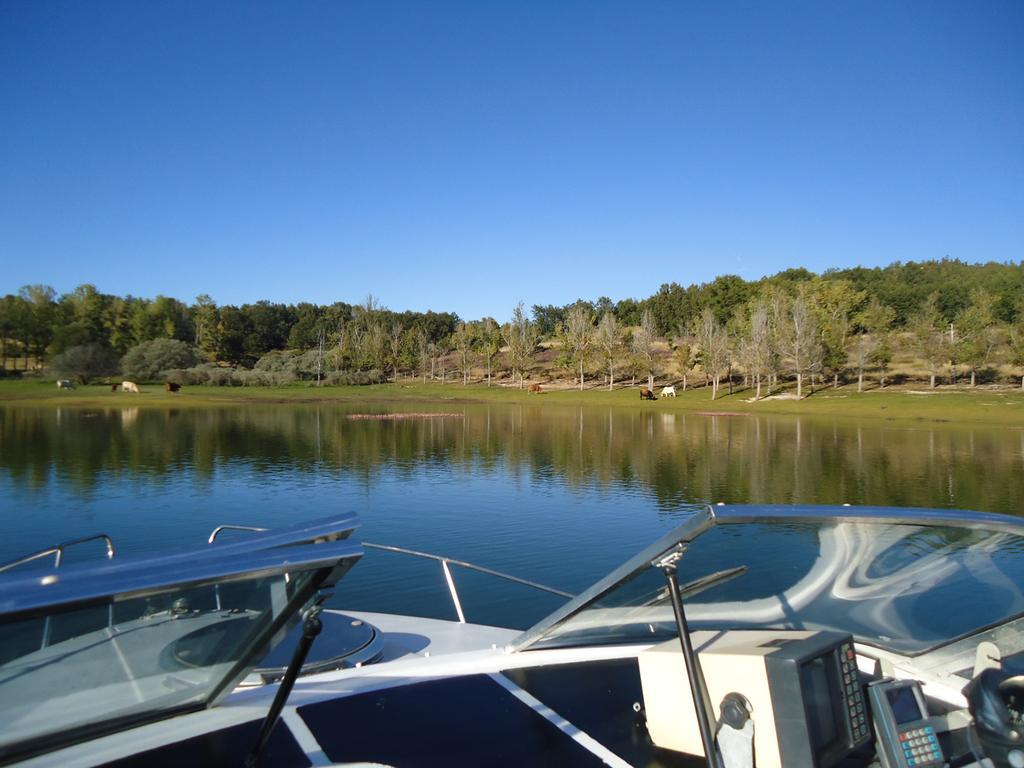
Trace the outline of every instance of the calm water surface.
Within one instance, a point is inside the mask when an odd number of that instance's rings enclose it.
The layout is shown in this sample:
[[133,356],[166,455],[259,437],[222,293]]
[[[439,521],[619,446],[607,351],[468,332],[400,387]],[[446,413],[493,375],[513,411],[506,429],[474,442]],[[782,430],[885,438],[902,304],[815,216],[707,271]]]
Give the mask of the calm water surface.
[[[212,527],[224,523],[272,526],[352,511],[361,515],[363,539],[445,554],[578,592],[682,520],[700,503],[727,502],[879,504],[973,509],[1018,514],[1024,509],[1024,430],[871,421],[855,422],[783,417],[678,414],[647,411],[551,406],[448,406],[446,417],[383,421],[351,418],[353,406],[275,405],[181,410],[0,408],[0,562],[75,537],[103,531],[115,538],[119,558],[203,546]],[[452,615],[438,565],[370,551],[339,587],[336,603],[355,609],[410,611],[445,617]],[[525,627],[560,604],[560,600],[464,571],[455,572],[470,620]],[[87,546],[69,555],[69,560],[100,556]]]

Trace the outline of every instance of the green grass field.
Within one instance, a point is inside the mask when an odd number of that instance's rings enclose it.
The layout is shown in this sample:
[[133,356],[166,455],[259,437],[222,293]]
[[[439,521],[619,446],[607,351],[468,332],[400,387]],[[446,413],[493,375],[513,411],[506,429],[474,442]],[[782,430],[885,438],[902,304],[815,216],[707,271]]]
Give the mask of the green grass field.
[[109,385],[78,386],[74,391],[58,390],[53,382],[33,380],[0,381],[0,405],[22,405],[84,407],[200,407],[254,404],[350,403],[385,404],[529,403],[541,407],[574,406],[612,406],[678,412],[801,414],[819,416],[988,424],[1024,428],[1024,393],[1016,389],[958,388],[893,387],[856,393],[856,385],[822,389],[804,399],[770,399],[751,403],[752,391],[739,388],[712,401],[708,389],[692,387],[677,397],[648,401],[639,400],[639,388],[606,389],[546,389],[542,394],[531,394],[525,390],[479,384],[395,383],[368,386],[316,387],[299,384],[276,388],[187,386],[178,393],[167,393],[160,384],[140,385],[140,394],[111,392]]

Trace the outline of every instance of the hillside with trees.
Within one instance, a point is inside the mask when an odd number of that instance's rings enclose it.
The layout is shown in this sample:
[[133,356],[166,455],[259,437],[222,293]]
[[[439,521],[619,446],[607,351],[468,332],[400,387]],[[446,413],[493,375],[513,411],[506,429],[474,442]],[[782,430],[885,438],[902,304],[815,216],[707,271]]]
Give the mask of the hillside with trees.
[[392,311],[370,296],[363,304],[259,303],[220,306],[203,294],[190,305],[172,297],[141,298],[109,295],[88,284],[60,296],[49,286],[31,285],[0,299],[0,375],[51,374],[87,381],[122,374],[138,379],[226,385],[279,385],[301,380],[317,384],[363,384],[410,378],[446,382],[524,385],[529,380],[559,381],[580,388],[673,382],[685,388],[699,381],[716,397],[722,388],[748,387],[757,399],[783,390],[799,398],[818,387],[854,383],[858,391],[900,380],[918,380],[932,387],[942,384],[1016,383],[1024,373],[1024,264],[974,264],[948,260],[829,271],[819,276],[798,267],[752,282],[729,274],[704,284],[667,283],[647,298],[579,300],[563,306],[518,304],[504,325],[489,317],[468,321],[451,312]]

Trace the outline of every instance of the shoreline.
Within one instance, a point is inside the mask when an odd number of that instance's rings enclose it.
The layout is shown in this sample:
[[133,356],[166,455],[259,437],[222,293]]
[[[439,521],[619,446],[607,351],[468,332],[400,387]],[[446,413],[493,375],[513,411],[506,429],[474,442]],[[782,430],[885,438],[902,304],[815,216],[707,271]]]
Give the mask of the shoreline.
[[108,384],[79,386],[74,390],[58,390],[54,383],[35,380],[0,381],[0,407],[23,406],[85,408],[177,408],[261,405],[356,404],[382,406],[438,406],[496,404],[526,404],[537,407],[592,406],[638,409],[665,413],[750,415],[754,414],[823,416],[908,422],[969,423],[1024,428],[1024,391],[1009,388],[946,386],[930,390],[919,386],[897,385],[857,393],[855,384],[823,388],[799,401],[788,396],[753,401],[750,390],[741,388],[712,400],[704,387],[691,387],[674,397],[649,401],[639,400],[639,386],[608,391],[602,387],[580,391],[576,388],[553,389],[548,384],[540,394],[498,385],[447,383],[395,383],[361,386],[337,386],[233,387],[187,386],[177,393],[166,392],[160,384],[140,385],[140,394],[111,392]]

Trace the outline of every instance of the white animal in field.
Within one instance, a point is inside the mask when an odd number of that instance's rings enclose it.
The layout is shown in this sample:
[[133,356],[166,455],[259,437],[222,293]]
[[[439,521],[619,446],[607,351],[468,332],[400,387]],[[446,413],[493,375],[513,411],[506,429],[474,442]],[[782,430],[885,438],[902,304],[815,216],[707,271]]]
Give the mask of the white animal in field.
[[121,385],[122,392],[130,392],[139,393],[139,388],[137,384],[133,382],[129,381],[123,381]]
[[667,386],[662,389],[660,396],[663,397],[668,397],[666,396],[676,397],[676,391],[674,386]]
[[73,382],[69,380],[58,380],[56,383],[58,389],[75,389],[75,386]]

